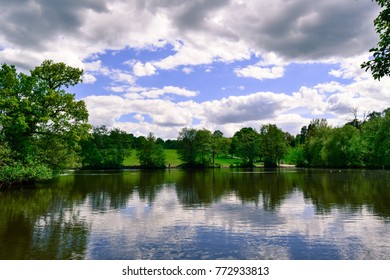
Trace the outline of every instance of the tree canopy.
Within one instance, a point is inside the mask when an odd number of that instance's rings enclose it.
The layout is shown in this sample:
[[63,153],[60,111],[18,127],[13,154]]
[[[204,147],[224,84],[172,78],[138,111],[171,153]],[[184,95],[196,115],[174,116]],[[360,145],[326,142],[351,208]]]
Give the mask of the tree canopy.
[[372,53],[373,58],[368,61],[361,64],[361,67],[366,70],[371,70],[372,75],[375,79],[379,80],[385,76],[390,76],[390,0],[375,0],[379,5],[382,9],[377,17],[374,21],[375,29],[379,36],[379,41],[377,44],[377,46],[370,49],[370,53]]
[[0,72],[0,141],[2,153],[8,150],[7,155],[12,163],[11,165],[17,165],[21,168],[39,166],[48,168],[54,171],[71,166],[77,166],[79,162],[78,153],[80,149],[79,141],[87,137],[90,126],[88,122],[88,113],[84,101],[75,101],[75,95],[64,90],[81,82],[82,70],[67,66],[63,63],[58,63],[48,60],[28,73],[18,73],[15,66],[5,64],[1,65]]
[[139,160],[141,167],[148,168],[164,168],[166,165],[166,157],[164,149],[161,143],[158,142],[155,136],[151,132],[149,134],[137,150],[137,157]]

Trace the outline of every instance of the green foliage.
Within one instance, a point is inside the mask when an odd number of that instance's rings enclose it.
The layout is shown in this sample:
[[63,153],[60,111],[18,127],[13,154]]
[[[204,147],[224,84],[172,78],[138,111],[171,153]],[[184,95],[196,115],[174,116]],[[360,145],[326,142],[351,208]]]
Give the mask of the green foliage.
[[194,145],[195,143],[196,159],[195,157],[196,165],[203,166],[210,166],[212,162],[212,144],[213,139],[212,135],[210,131],[205,129],[201,129],[203,130],[198,130],[196,133],[195,140]]
[[221,155],[227,155],[229,152],[230,145],[231,143],[231,139],[223,137],[223,133],[221,131],[217,130],[216,129],[211,136],[211,149],[212,163],[214,166],[216,156]]
[[12,162],[11,155],[11,151],[6,144],[4,144],[0,142],[0,169],[3,166],[10,165]]
[[379,5],[382,9],[380,13],[374,22],[375,29],[379,36],[379,41],[376,47],[371,48],[370,51],[372,54],[373,58],[370,60],[361,64],[361,67],[366,70],[371,70],[372,74],[374,78],[379,80],[385,76],[390,76],[390,0],[375,0]]
[[355,118],[354,121],[348,123],[342,127],[333,128],[327,125],[326,120],[313,120],[307,130],[305,141],[301,146],[303,147],[303,163],[301,159],[297,164],[302,166],[323,167],[383,167],[390,168],[390,110],[388,109],[381,113],[375,112],[368,114],[368,118],[364,121],[360,121]]
[[244,166],[253,166],[254,164],[255,158],[259,156],[259,135],[252,127],[246,127],[235,133],[232,139],[232,145],[234,148],[234,153],[242,159]]
[[161,143],[159,144],[156,139],[152,133],[150,133],[145,140],[140,146],[137,151],[137,157],[140,163],[141,167],[148,168],[164,168],[166,164],[166,156],[163,147]]
[[179,133],[178,142],[178,150],[179,157],[184,163],[184,165],[191,167],[196,167],[201,166],[205,167],[211,165],[212,153],[212,136],[211,132],[205,129],[201,130],[192,129],[187,128],[183,128]]
[[357,128],[348,124],[344,126],[339,128],[335,128],[329,131],[329,135],[328,139],[323,148],[322,154],[324,155],[324,160],[327,166],[338,167],[355,167],[362,166],[363,162],[363,158],[365,153],[365,146],[363,142],[361,137],[360,132]]
[[11,186],[12,184],[16,184],[25,182],[38,181],[44,181],[53,178],[54,174],[52,169],[42,164],[27,165],[23,165],[20,163],[15,163],[17,164],[3,166],[0,170],[0,189],[5,186]]
[[332,128],[328,126],[326,119],[317,119],[312,121],[308,127],[308,129],[305,141],[304,150],[305,163],[310,166],[325,166],[326,164],[324,157],[323,150],[323,146],[324,147],[327,140],[328,140],[329,132]]
[[196,164],[196,144],[195,139],[197,132],[195,129],[188,128],[184,128],[179,132],[178,141],[178,150],[179,158],[186,164],[190,166],[195,166]]
[[263,125],[260,130],[260,141],[261,153],[264,159],[264,167],[276,167],[287,152],[288,148],[288,143],[286,138],[286,134],[280,129],[275,125],[269,124],[267,125]]
[[303,145],[297,145],[299,146],[291,147],[289,148],[286,154],[283,159],[286,164],[290,164],[298,166],[305,166],[305,159],[304,154]]
[[106,126],[101,126],[99,127],[95,127],[90,138],[81,142],[82,150],[82,164],[83,168],[118,168],[122,167],[124,159],[130,155],[131,149],[131,139],[127,133],[118,129],[108,130]]
[[[74,95],[66,92],[65,89],[80,82],[83,71],[79,69],[67,66],[63,63],[54,63],[48,59],[29,73],[31,74],[17,73],[16,67],[3,64],[0,69],[0,146],[3,154],[5,145],[9,150],[8,157],[11,162],[20,162],[24,168],[38,164],[38,166],[45,166],[56,171],[64,168],[77,166],[79,162],[78,153],[80,148],[79,141],[87,137],[90,126],[88,122],[88,113],[84,101],[76,101]],[[3,159],[1,164],[5,164]]]
[[388,109],[379,115],[373,115],[367,122],[363,124],[362,128],[363,138],[367,146],[367,155],[366,157],[368,165],[374,167],[390,167],[390,110]]

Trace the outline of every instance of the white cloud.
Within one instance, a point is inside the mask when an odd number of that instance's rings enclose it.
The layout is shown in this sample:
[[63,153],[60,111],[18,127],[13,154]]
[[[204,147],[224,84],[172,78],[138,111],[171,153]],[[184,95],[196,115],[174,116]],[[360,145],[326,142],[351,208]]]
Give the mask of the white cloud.
[[[353,1],[325,0],[320,1],[290,0],[261,1],[217,0],[170,1],[164,0],[124,1],[120,0],[102,1],[79,0],[75,1],[5,1],[0,11],[0,62],[14,64],[25,72],[39,64],[45,59],[54,59],[85,70],[84,79],[85,83],[92,83],[103,77],[111,79],[105,87],[124,96],[90,96],[86,98],[92,124],[118,125],[142,133],[152,131],[165,137],[176,137],[179,126],[193,125],[193,119],[201,120],[199,125],[221,129],[229,133],[245,125],[255,125],[263,121],[275,122],[293,129],[306,119],[298,115],[340,114],[340,119],[335,115],[335,123],[343,118],[351,106],[365,111],[380,110],[390,107],[389,80],[384,78],[379,84],[360,68],[360,64],[367,56],[367,50],[375,44],[377,39],[372,21],[378,13],[378,6],[370,1]],[[240,77],[251,77],[259,80],[282,79],[289,64],[313,62],[329,62],[340,65],[329,72],[330,80],[311,87],[302,86],[294,93],[257,92],[247,95],[226,97],[208,101],[192,101],[176,103],[171,100],[156,100],[168,94],[186,97],[205,96],[196,88],[189,90],[185,82],[180,86],[167,86],[160,88],[146,82],[151,76],[166,70],[178,69],[187,74],[199,69],[195,65],[204,65],[205,72],[212,72],[222,65]],[[155,51],[167,46],[174,46],[165,57],[155,56],[149,61],[138,61],[131,57],[124,58],[130,69],[121,69],[117,64],[109,66],[101,56],[110,50],[119,51],[124,49]],[[261,59],[258,63],[234,70],[230,63],[249,60],[254,57]],[[120,116],[135,113],[137,123],[119,122]],[[239,89],[236,83],[223,89]],[[145,119],[151,119],[153,123],[146,123]],[[169,80],[164,84],[176,84]],[[335,81],[343,79],[345,83]]]
[[307,113],[315,115],[320,115],[324,114],[327,110],[326,97],[326,95],[322,94],[315,88],[301,87],[298,92],[293,93],[293,97],[294,97],[291,101],[295,106],[297,108],[301,108],[306,109],[309,111]]
[[137,62],[133,67],[133,72],[135,76],[140,77],[154,75],[156,72],[156,68],[149,62],[148,62],[144,64],[140,62]]
[[182,69],[182,73],[183,71],[184,73],[189,74],[193,72],[194,71],[193,68],[189,67],[183,67]]
[[271,79],[276,79],[280,78],[284,76],[284,69],[285,68],[276,66],[270,68],[251,65],[245,68],[238,68],[234,71],[238,77],[242,77],[260,79],[258,80]]
[[142,92],[141,95],[148,98],[157,98],[165,94],[172,94],[180,96],[191,97],[197,96],[197,92],[188,90],[187,89],[173,86],[166,86],[161,89],[153,89]]
[[97,81],[96,77],[91,74],[86,73],[86,74],[83,75],[82,80],[83,78],[83,83],[90,84],[92,84]]
[[123,70],[117,69],[112,69],[109,74],[109,77],[115,82],[119,83],[123,83],[131,85],[135,83],[135,77],[129,73]]
[[134,119],[135,119],[142,123],[145,121],[145,117],[144,116],[140,114],[136,114],[134,117]]

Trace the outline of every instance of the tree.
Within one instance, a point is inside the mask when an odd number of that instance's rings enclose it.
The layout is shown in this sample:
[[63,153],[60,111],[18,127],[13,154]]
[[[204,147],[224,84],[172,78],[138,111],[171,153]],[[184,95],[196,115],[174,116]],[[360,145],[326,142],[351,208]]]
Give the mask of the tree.
[[139,160],[141,167],[148,168],[164,168],[166,164],[166,158],[163,146],[162,144],[158,142],[152,133],[149,133],[145,140],[137,150],[137,157]]
[[253,166],[255,158],[259,155],[259,135],[253,128],[249,127],[245,127],[239,131],[234,134],[232,141],[232,146],[235,147],[235,154],[241,158],[244,166]]
[[90,138],[82,142],[82,153],[83,159],[82,163],[84,168],[118,168],[122,167],[124,159],[128,156],[130,156],[132,143],[130,137],[127,133],[116,128],[110,130],[105,126],[101,126],[99,127],[94,127]]
[[177,138],[178,144],[178,149],[177,151],[180,159],[185,163],[190,166],[195,166],[196,164],[196,152],[195,139],[197,132],[195,129],[189,128],[183,128],[179,133],[178,140]]
[[178,153],[180,158],[187,166],[194,167],[198,167],[200,166],[205,167],[211,165],[212,151],[212,135],[210,131],[205,129],[199,130],[188,128],[184,128],[179,132],[178,143]]
[[323,148],[328,138],[331,128],[325,119],[315,119],[308,125],[307,133],[303,150],[304,157],[305,159],[305,163],[310,166],[322,166],[326,165],[323,153]]
[[376,47],[371,48],[370,51],[372,54],[373,58],[370,60],[361,64],[361,67],[366,70],[371,70],[372,75],[375,79],[379,80],[385,76],[390,76],[390,0],[375,0],[379,5],[382,9],[378,16],[374,21],[375,29],[379,36],[379,41]]
[[223,133],[219,130],[215,130],[217,131],[214,131],[211,137],[211,149],[212,163],[214,166],[215,162],[215,158],[218,154],[222,154],[227,155],[229,152],[230,146],[230,142],[231,140],[225,137],[223,137]]
[[366,161],[369,166],[378,167],[390,167],[390,110],[388,109],[379,115],[374,113],[362,127],[362,136],[367,146],[367,157]]
[[70,163],[75,164],[79,161],[78,154],[80,149],[79,141],[87,137],[90,126],[88,122],[88,113],[84,101],[76,101],[74,94],[69,93],[64,90],[81,82],[83,70],[67,66],[63,63],[55,63],[48,59],[29,73],[31,74],[17,73],[16,67],[3,64],[0,69],[0,139],[11,149],[11,157],[14,162],[19,162],[23,165],[31,165],[42,164],[56,170],[68,167]]
[[196,161],[197,165],[204,166],[210,166],[210,165],[212,161],[212,134],[209,130],[205,129],[202,129],[197,131],[195,139],[196,153]]
[[342,127],[335,128],[330,130],[328,139],[325,143],[322,153],[324,157],[325,163],[327,166],[334,167],[357,167],[363,165],[363,161],[365,154],[365,145],[361,137],[359,129],[349,124],[347,124]]
[[288,148],[288,143],[286,138],[286,134],[274,124],[269,124],[267,125],[263,125],[260,130],[260,139],[261,153],[264,159],[264,167],[276,167],[287,152]]

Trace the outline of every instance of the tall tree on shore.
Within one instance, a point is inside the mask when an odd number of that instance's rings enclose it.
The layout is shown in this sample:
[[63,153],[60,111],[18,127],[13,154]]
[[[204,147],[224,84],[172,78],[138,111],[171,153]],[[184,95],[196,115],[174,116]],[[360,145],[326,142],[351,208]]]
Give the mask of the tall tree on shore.
[[232,141],[232,145],[235,150],[235,154],[241,158],[244,166],[253,166],[254,164],[255,158],[259,156],[259,134],[253,128],[249,127],[245,127],[240,130],[234,134]]
[[184,128],[179,132],[178,143],[178,153],[180,158],[184,163],[186,165],[190,167],[205,167],[211,165],[212,151],[212,135],[210,131],[206,129],[198,130],[191,128]]
[[43,164],[57,170],[71,165],[75,165],[79,162],[78,153],[80,149],[79,141],[87,136],[90,128],[88,121],[88,113],[84,101],[77,101],[74,94],[68,93],[66,89],[81,82],[82,70],[68,66],[63,63],[55,63],[50,60],[46,60],[28,74],[18,73],[15,67],[5,64],[1,65],[0,72],[0,140],[10,148],[12,161],[27,165]]
[[287,152],[288,148],[288,144],[285,133],[274,124],[269,124],[267,125],[263,125],[260,130],[260,140],[261,154],[264,160],[264,167],[276,167]]

